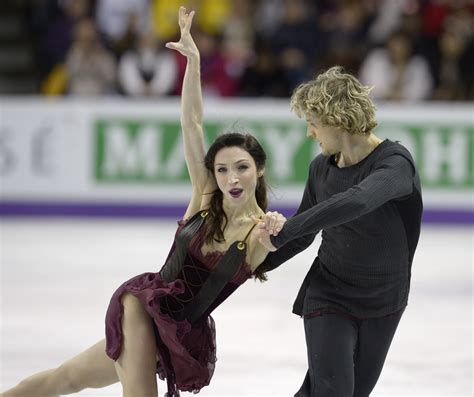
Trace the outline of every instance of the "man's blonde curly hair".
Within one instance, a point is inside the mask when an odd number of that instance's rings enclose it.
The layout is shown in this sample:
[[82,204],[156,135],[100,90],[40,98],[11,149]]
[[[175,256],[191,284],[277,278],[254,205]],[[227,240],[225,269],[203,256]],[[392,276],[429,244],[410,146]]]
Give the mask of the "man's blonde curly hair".
[[351,134],[368,135],[378,124],[375,119],[375,106],[369,96],[372,87],[364,86],[353,76],[344,72],[342,67],[334,66],[310,81],[302,84],[295,89],[291,98],[291,109],[300,117],[316,117],[323,125],[337,127]]

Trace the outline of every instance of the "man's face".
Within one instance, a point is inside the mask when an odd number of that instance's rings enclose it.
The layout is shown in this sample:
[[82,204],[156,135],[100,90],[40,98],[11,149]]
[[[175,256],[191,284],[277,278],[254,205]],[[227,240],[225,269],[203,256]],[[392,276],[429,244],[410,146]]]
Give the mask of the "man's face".
[[312,116],[306,116],[307,126],[307,137],[311,138],[319,142],[320,147],[322,155],[333,155],[339,153],[341,150],[341,131],[339,128],[322,124],[316,117]]

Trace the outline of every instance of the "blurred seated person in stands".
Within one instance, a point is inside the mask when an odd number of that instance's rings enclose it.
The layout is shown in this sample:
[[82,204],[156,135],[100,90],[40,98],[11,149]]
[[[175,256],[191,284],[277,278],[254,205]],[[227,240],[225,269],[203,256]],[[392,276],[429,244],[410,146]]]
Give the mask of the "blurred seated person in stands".
[[118,72],[118,81],[121,89],[124,94],[134,96],[154,96],[156,97],[171,94],[175,88],[178,75],[178,64],[174,53],[167,50],[158,40],[154,34],[150,31],[139,36],[135,48],[126,52],[119,61]]
[[255,54],[254,44],[255,36],[255,27],[253,18],[255,11],[255,2],[252,0],[242,0],[232,2],[230,13],[222,30],[222,42],[221,47],[227,62],[226,61],[228,73],[237,81],[239,81],[245,69],[251,62]]
[[269,44],[265,39],[258,37],[255,41],[255,50],[254,55],[249,64],[244,70],[239,82],[239,95],[246,97],[288,97],[291,95],[290,84]]
[[392,33],[383,47],[374,49],[367,55],[360,68],[359,75],[361,82],[365,85],[374,86],[372,93],[375,100],[399,101],[415,101],[427,99],[431,96],[433,85],[433,78],[427,61],[421,56],[413,53],[411,38],[404,31],[397,31]]
[[67,93],[71,95],[90,96],[96,96],[113,93],[115,92],[116,72],[116,63],[114,58],[102,45],[94,22],[90,19],[84,19],[77,23],[75,31],[75,38],[66,59]]
[[179,38],[180,34],[179,27],[176,23],[176,11],[181,6],[190,7],[189,0],[150,0],[149,7],[149,26],[148,30],[151,30],[160,41],[165,42],[171,41]]
[[353,0],[347,0],[339,3],[335,8],[332,3],[318,9],[318,15],[317,19],[320,30],[318,44],[320,47],[316,63],[315,70],[327,69],[335,65],[341,66],[347,71],[356,73],[360,67],[368,48],[368,42],[367,33],[371,21],[374,17],[374,12],[367,3]]
[[[236,96],[238,92],[238,78],[232,75],[229,65],[231,61],[225,57],[221,44],[221,37],[210,34],[198,28],[193,29],[193,36],[196,44],[200,51],[201,67],[201,77],[202,91],[204,96],[220,96],[225,97],[232,96]],[[179,63],[179,75],[178,82],[175,93],[180,94],[186,66],[186,58],[178,54],[177,59]]]
[[150,9],[149,0],[96,0],[96,21],[98,29],[105,41],[105,46],[111,50],[115,55],[118,58],[126,51],[132,47],[137,36],[148,30]]
[[468,93],[469,85],[469,78],[472,80],[474,73],[472,67],[472,62],[469,62],[469,54],[466,40],[462,35],[453,30],[444,30],[438,39],[438,55],[436,59],[435,71],[436,87],[433,95],[433,99],[438,100],[467,100],[469,97]]
[[313,11],[309,4],[303,0],[283,0],[282,19],[276,27],[276,29],[269,39],[272,44],[273,50],[286,78],[290,83],[290,90],[292,91],[301,83],[310,79],[313,72],[313,66],[315,58],[319,55],[319,50],[321,44],[319,40],[318,29],[313,17]]
[[52,20],[46,23],[44,35],[39,35],[41,38],[40,59],[43,70],[46,75],[57,65],[63,63],[66,55],[74,39],[74,31],[76,23],[81,20],[91,15],[91,0],[65,0],[60,2],[56,2],[51,8],[56,11]]

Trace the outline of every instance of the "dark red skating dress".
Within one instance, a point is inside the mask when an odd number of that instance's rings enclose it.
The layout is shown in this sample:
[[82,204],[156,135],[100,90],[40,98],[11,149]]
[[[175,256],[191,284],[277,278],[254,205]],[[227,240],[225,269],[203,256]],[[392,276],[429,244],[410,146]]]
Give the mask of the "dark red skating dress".
[[112,360],[117,360],[120,355],[122,343],[122,329],[121,325],[123,309],[120,298],[126,293],[130,293],[140,301],[153,320],[157,347],[157,373],[161,379],[166,379],[168,386],[168,396],[179,396],[178,390],[197,392],[203,387],[209,384],[214,371],[216,359],[215,326],[210,313],[242,284],[253,275],[245,260],[246,244],[236,242],[240,250],[236,270],[205,307],[201,304],[202,314],[196,319],[190,320],[189,309],[194,310],[191,304],[204,288],[209,288],[209,283],[205,282],[213,273],[217,273],[219,262],[230,255],[230,250],[226,253],[217,252],[203,255],[201,251],[204,241],[206,212],[200,212],[186,222],[180,221],[173,245],[163,268],[157,273],[144,273],[129,280],[120,286],[112,296],[106,315],[106,353]]

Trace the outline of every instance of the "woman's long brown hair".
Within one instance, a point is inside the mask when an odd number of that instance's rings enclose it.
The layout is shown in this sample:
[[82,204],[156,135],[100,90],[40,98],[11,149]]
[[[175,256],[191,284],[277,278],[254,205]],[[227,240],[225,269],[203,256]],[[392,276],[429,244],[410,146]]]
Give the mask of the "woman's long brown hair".
[[[238,147],[248,152],[252,157],[256,163],[257,171],[265,169],[266,157],[265,152],[257,140],[252,135],[234,132],[222,134],[218,137],[210,147],[205,157],[205,165],[214,177],[214,163],[216,155],[221,149],[228,147]],[[228,219],[223,208],[223,193],[218,189],[212,193],[210,205],[206,219],[206,229],[205,240],[207,244],[211,244],[215,241],[220,242],[224,242],[224,230],[228,223]],[[263,175],[258,178],[255,193],[257,204],[263,211],[267,210],[268,203],[267,194],[267,186]],[[255,277],[261,281],[267,280],[266,274],[257,268],[255,272]]]

